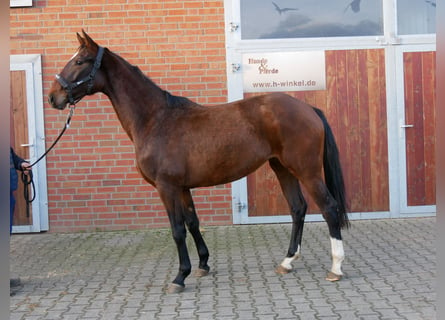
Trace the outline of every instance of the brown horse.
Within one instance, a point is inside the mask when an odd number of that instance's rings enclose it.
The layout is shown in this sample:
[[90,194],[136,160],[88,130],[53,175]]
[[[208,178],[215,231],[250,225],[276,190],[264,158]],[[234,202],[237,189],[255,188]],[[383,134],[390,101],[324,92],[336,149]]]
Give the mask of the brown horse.
[[69,104],[73,105],[86,95],[102,92],[108,96],[123,127],[134,144],[138,168],[146,181],[157,188],[168,215],[179,256],[179,271],[168,292],[182,292],[185,286],[184,280],[191,272],[191,264],[186,245],[186,226],[193,237],[198,250],[199,260],[198,276],[207,275],[210,269],[208,265],[209,252],[199,229],[199,224],[190,190],[194,188],[228,183],[248,175],[268,160],[277,176],[291,212],[293,222],[290,244],[287,255],[276,271],[280,273],[287,273],[292,269],[291,262],[300,256],[301,241],[307,205],[300,188],[300,181],[321,210],[328,225],[331,240],[333,264],[327,278],[331,281],[339,280],[342,274],[341,265],[344,258],[341,229],[349,225],[344,192],[344,184],[335,140],[325,117],[321,111],[299,100],[284,94],[275,93],[211,107],[204,107],[185,98],[172,95],[157,86],[137,68],[106,48],[100,47],[83,30],[83,36],[76,34],[80,45],[79,49],[56,78],[49,93],[49,102],[54,108],[63,109]]

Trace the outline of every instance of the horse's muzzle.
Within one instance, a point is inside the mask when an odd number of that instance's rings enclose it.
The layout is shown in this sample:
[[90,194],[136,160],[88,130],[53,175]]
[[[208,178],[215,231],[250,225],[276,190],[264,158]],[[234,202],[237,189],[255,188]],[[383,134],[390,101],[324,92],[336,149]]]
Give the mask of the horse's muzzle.
[[66,108],[67,102],[67,101],[65,97],[62,101],[58,101],[58,100],[54,93],[50,93],[48,96],[48,102],[52,107],[57,109],[62,110]]

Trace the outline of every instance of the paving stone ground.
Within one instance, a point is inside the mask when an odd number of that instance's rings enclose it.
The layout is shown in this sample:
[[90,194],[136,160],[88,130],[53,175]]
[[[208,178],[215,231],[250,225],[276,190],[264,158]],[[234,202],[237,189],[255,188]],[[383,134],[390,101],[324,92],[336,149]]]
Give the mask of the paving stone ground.
[[[435,292],[436,259],[435,250],[435,218],[414,218],[408,219],[353,221],[352,228],[343,233],[346,258],[343,267],[345,278],[333,284],[324,279],[331,264],[329,238],[326,223],[306,223],[303,238],[302,258],[294,263],[295,270],[288,275],[277,275],[273,270],[282,260],[287,250],[291,228],[291,224],[205,227],[204,236],[211,254],[209,263],[212,269],[209,276],[201,278],[189,277],[186,282],[186,290],[180,294],[168,294],[164,291],[177,272],[178,260],[170,231],[166,229],[134,231],[63,234],[42,233],[12,236],[10,253],[11,277],[19,276],[23,286],[12,291],[10,303],[10,318],[14,320],[61,319],[244,319],[322,319],[327,320],[370,319],[417,319],[421,320],[436,319]],[[197,254],[190,236],[188,240],[192,261],[197,266]]]

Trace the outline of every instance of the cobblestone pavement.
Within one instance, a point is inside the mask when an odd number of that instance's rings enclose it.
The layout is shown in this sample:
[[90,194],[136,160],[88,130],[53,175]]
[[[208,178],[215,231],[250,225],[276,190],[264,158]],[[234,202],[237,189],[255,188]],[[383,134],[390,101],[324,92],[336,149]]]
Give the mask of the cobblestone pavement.
[[[11,239],[11,277],[20,276],[23,285],[12,292],[10,310],[12,319],[249,319],[435,319],[435,274],[436,270],[435,249],[435,218],[415,218],[411,219],[352,221],[352,228],[343,233],[346,257],[343,268],[346,276],[340,281],[332,284],[324,279],[331,265],[330,246],[326,223],[306,223],[303,238],[302,258],[294,263],[295,271],[285,275],[278,275],[273,271],[286,254],[291,228],[291,224],[208,227],[203,231],[211,254],[209,263],[212,269],[209,276],[201,278],[189,277],[186,282],[186,290],[180,294],[167,294],[165,290],[178,269],[176,250],[169,230],[161,229],[138,231],[61,234],[42,234],[14,235]],[[192,262],[197,266],[197,255],[190,236],[188,239]]]

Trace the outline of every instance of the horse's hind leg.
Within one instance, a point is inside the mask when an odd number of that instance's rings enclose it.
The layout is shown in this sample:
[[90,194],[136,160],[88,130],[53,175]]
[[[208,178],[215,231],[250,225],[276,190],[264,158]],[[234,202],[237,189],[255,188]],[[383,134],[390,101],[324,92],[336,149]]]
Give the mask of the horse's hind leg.
[[301,245],[305,215],[307,210],[307,204],[303,196],[298,180],[276,159],[272,159],[268,162],[276,175],[278,179],[284,195],[288,203],[291,213],[293,223],[289,248],[286,256],[280,265],[276,268],[276,272],[282,274],[289,273],[292,269],[292,262],[300,257]]
[[303,182],[308,191],[322,212],[324,218],[328,225],[331,243],[331,249],[333,262],[331,270],[328,274],[326,280],[332,281],[336,281],[340,280],[343,274],[341,268],[342,263],[345,258],[341,233],[341,226],[337,209],[337,203],[330,193],[321,177],[312,177],[314,178],[304,180]]
[[190,190],[183,190],[183,198],[184,204],[186,209],[184,215],[186,224],[193,238],[198,251],[199,259],[199,268],[195,271],[195,275],[199,277],[205,276],[209,273],[210,267],[208,266],[209,252],[204,240],[200,231],[199,224],[199,220],[197,216]]

